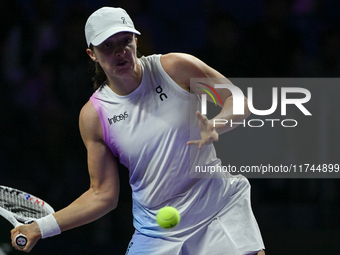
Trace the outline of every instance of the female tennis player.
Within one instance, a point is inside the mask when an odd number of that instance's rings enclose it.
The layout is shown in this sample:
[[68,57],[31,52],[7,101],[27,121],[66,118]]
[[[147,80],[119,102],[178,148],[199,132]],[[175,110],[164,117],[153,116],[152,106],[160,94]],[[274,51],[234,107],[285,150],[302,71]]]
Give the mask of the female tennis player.
[[[87,53],[97,66],[96,91],[81,110],[79,123],[81,135],[88,152],[88,167],[91,183],[90,188],[69,206],[29,225],[21,226],[12,230],[12,241],[19,232],[25,234],[29,240],[23,251],[29,252],[39,239],[49,237],[96,220],[117,207],[119,192],[119,179],[116,158],[129,169],[129,181],[132,189],[134,226],[136,230],[128,247],[126,255],[139,254],[147,255],[183,254],[203,255],[210,254],[264,254],[264,246],[258,226],[252,212],[250,201],[250,185],[246,178],[223,173],[217,178],[190,178],[190,172],[195,165],[204,166],[217,166],[222,164],[216,157],[213,142],[218,140],[219,135],[232,129],[225,124],[213,127],[213,120],[199,113],[199,89],[190,88],[190,78],[226,78],[218,72],[191,55],[176,53],[161,55],[154,55],[138,58],[136,53],[137,45],[136,35],[141,34],[135,28],[128,14],[121,8],[104,7],[94,12],[87,21],[85,31],[88,46]],[[173,229],[163,230],[156,224],[157,211],[164,206],[174,206],[181,215],[181,223]],[[249,110],[243,115],[232,116],[233,98],[228,89],[218,91],[223,103],[221,111],[215,118],[240,122],[249,115]]]

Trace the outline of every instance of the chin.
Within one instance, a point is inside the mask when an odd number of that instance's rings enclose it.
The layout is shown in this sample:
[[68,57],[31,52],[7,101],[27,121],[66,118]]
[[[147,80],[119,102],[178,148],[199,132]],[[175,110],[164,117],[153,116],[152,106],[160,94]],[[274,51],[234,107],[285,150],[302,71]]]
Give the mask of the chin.
[[116,72],[117,75],[122,76],[128,76],[132,74],[133,70],[133,68],[131,67],[121,67],[123,68],[119,68]]

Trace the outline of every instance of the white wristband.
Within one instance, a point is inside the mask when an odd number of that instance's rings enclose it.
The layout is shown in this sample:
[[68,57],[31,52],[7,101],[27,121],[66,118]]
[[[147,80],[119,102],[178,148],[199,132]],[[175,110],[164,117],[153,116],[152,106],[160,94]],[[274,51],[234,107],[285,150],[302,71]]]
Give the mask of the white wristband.
[[61,230],[56,220],[52,214],[51,214],[42,218],[35,220],[39,227],[41,232],[42,239],[49,237],[51,237],[57,235],[61,233]]

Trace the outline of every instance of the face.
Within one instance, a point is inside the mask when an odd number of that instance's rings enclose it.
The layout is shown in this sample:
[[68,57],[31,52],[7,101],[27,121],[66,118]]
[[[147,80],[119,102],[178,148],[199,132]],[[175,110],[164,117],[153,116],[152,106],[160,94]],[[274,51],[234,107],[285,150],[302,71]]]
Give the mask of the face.
[[137,40],[133,33],[121,32],[110,37],[103,42],[99,45],[94,47],[93,50],[87,49],[88,54],[92,60],[99,63],[106,74],[107,77],[118,78],[118,77],[122,78],[125,76],[131,76],[135,72],[137,72],[137,54],[136,56]]

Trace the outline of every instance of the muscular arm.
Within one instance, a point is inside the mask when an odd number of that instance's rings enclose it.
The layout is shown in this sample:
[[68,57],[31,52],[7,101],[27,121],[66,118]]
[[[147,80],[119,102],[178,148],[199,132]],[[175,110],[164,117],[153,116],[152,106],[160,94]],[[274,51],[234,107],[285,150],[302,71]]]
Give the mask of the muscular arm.
[[[197,94],[201,95],[204,92],[196,87],[190,86],[190,78],[222,78],[226,80],[229,84],[233,84],[229,80],[220,73],[203,62],[193,56],[187,54],[175,53],[164,55],[161,58],[161,62],[165,70],[176,83],[184,89],[188,91],[192,91]],[[223,105],[221,105],[218,103],[222,108],[219,114],[212,119],[225,119],[229,121],[233,119],[234,122],[241,122],[250,115],[250,112],[247,105],[247,99],[244,100],[245,111],[245,115],[233,115],[232,111],[233,109],[233,99],[232,95],[230,91],[226,89],[215,89],[221,98]],[[215,128],[219,135],[230,130],[237,126],[230,127],[230,125],[220,124]],[[207,100],[211,100],[209,96]]]
[[103,141],[102,129],[98,115],[91,102],[88,102],[83,108],[80,114],[79,125],[82,138],[87,149],[88,161],[88,167],[90,178],[90,188],[71,204],[67,207],[56,213],[54,215],[62,231],[86,224],[95,220],[106,214],[117,206],[119,194],[119,179],[117,165],[115,158],[110,150]]
[[[106,214],[117,206],[119,194],[119,180],[117,164],[115,158],[109,149],[104,143],[101,125],[98,115],[91,102],[88,102],[83,108],[80,114],[79,123],[81,135],[87,149],[88,159],[88,167],[90,178],[90,188],[71,204],[65,208],[53,214],[62,232],[63,231],[77,227],[86,224],[95,220]],[[26,235],[28,239],[26,247],[22,250],[26,252],[30,251],[41,237],[40,230],[36,222],[29,225],[24,225],[12,230],[12,243],[14,247],[18,249],[13,242],[16,235],[20,232]]]

